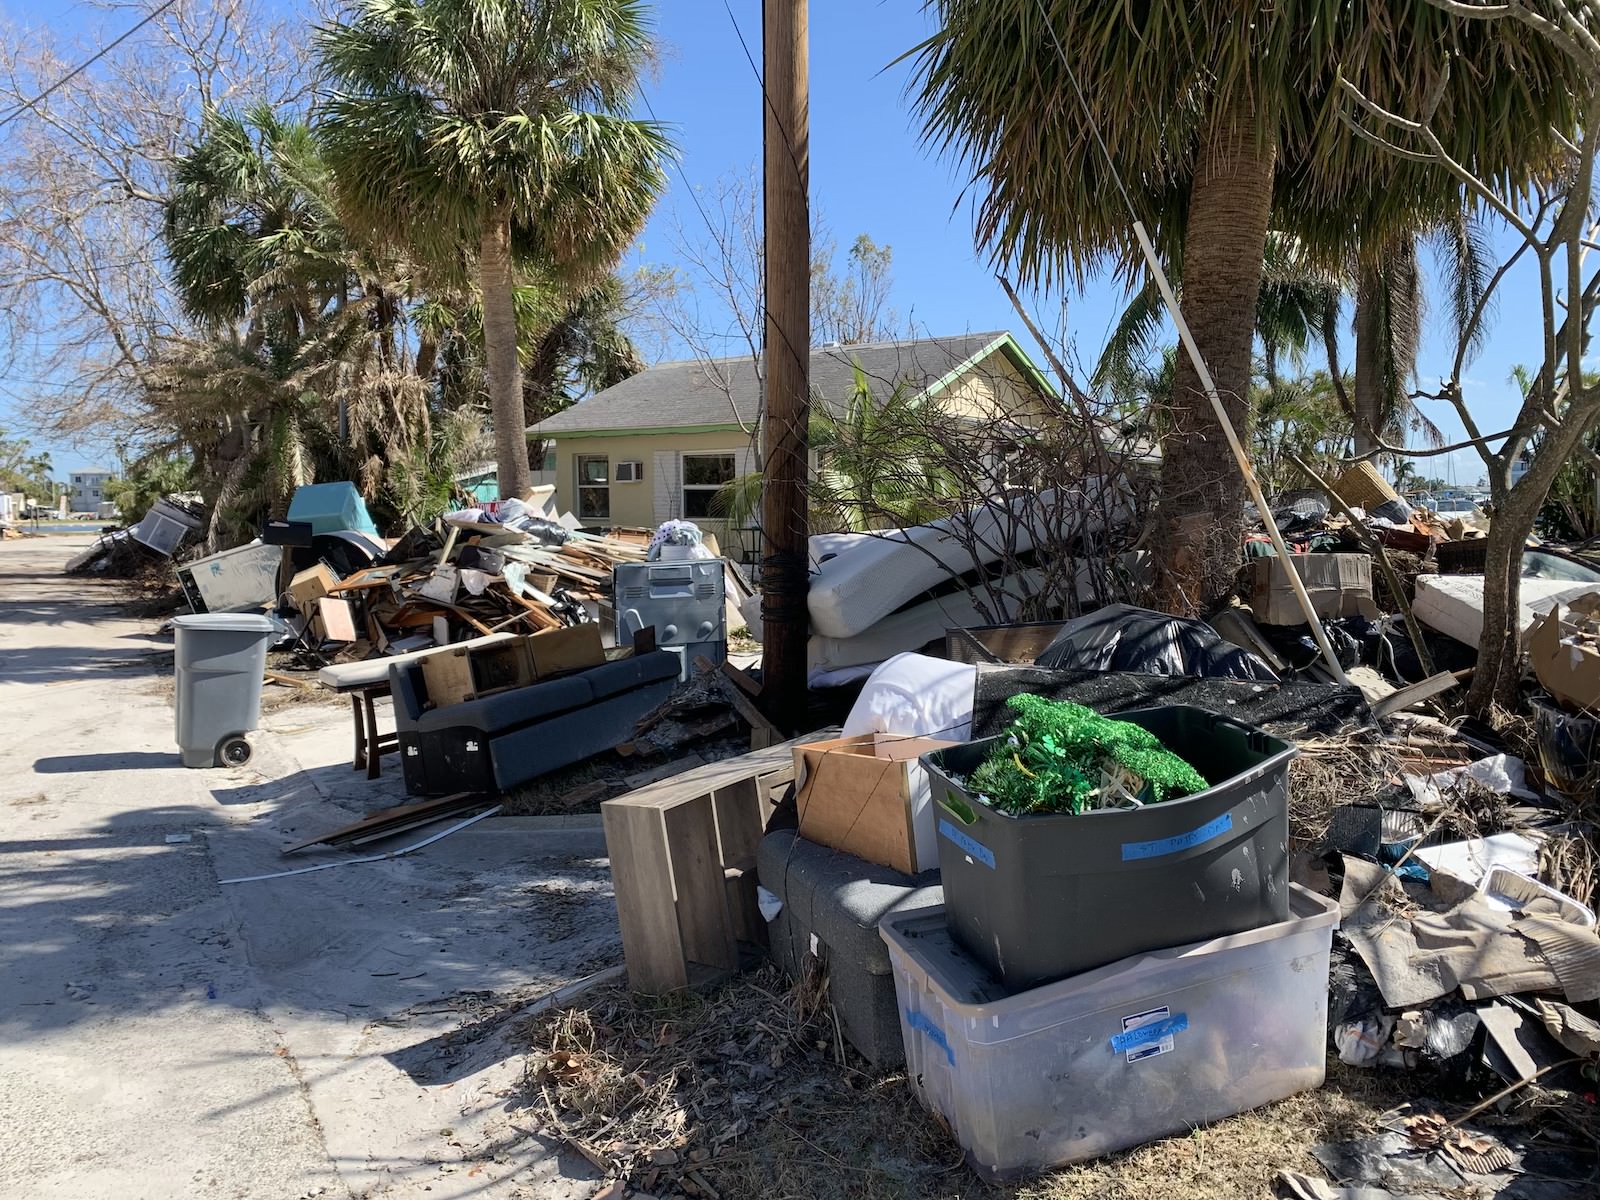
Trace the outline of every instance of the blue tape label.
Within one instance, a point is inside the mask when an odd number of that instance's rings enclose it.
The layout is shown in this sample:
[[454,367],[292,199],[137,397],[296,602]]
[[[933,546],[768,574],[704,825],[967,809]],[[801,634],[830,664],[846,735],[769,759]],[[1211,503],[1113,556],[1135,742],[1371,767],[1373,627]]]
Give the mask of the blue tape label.
[[943,1050],[950,1066],[955,1066],[955,1057],[945,1033],[923,1013],[907,1010],[905,1015],[909,1026],[924,1033],[927,1037]]
[[1175,1045],[1174,1036],[1187,1030],[1189,1025],[1186,1013],[1171,1014],[1168,1007],[1164,1006],[1122,1018],[1123,1031],[1110,1039],[1112,1051],[1125,1053],[1127,1062],[1131,1063],[1172,1051]]
[[991,850],[972,838],[947,819],[941,818],[938,827],[941,835],[959,847],[974,859],[992,869],[995,869],[995,857]]
[[1193,848],[1231,831],[1233,826],[1231,813],[1227,813],[1190,832],[1159,840],[1124,843],[1120,849],[1123,862],[1162,856]]

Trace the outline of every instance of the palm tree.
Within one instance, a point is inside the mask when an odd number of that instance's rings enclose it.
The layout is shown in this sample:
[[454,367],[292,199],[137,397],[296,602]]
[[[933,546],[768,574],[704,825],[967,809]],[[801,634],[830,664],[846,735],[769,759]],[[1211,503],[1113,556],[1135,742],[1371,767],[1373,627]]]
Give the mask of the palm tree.
[[[1419,245],[1424,239],[1434,247],[1436,261],[1444,277],[1447,306],[1458,340],[1488,285],[1490,255],[1486,230],[1469,212],[1459,212],[1419,234],[1403,232],[1391,238],[1374,253],[1362,254],[1353,268],[1356,336],[1353,391],[1346,399],[1355,423],[1355,456],[1368,459],[1379,454],[1379,440],[1403,443],[1409,428],[1421,433],[1426,445],[1443,446],[1444,436],[1414,405],[1407,382],[1414,376],[1426,305],[1419,262]],[[1474,326],[1472,351],[1480,349],[1489,329],[1487,321]]]
[[208,329],[250,319],[254,340],[295,339],[351,286],[355,264],[334,211],[327,169],[306,123],[281,118],[269,105],[257,105],[243,113],[216,111],[206,114],[197,144],[174,165],[172,194],[164,210],[164,243],[180,300],[187,314]]
[[402,338],[408,266],[351,240],[334,211],[330,174],[308,126],[259,105],[244,113],[208,112],[198,142],[175,164],[173,192],[165,211],[164,243],[181,304],[200,329],[197,336],[176,339],[160,355],[147,387],[146,404],[184,434],[183,443],[202,466],[203,491],[233,500],[237,492],[258,510],[243,521],[287,502],[287,488],[326,477],[355,480],[369,501],[379,499],[385,464],[429,440],[431,388]]
[[[915,96],[930,144],[955,151],[972,166],[979,192],[976,238],[1028,284],[1084,277],[1108,260],[1130,278],[1138,269],[1130,222],[1142,219],[1164,259],[1183,262],[1186,317],[1234,423],[1247,428],[1255,317],[1269,227],[1292,233],[1316,259],[1337,265],[1357,243],[1369,245],[1462,209],[1460,188],[1448,175],[1366,143],[1341,121],[1340,75],[1378,102],[1412,116],[1437,97],[1434,125],[1449,153],[1509,192],[1559,157],[1559,131],[1575,127],[1577,70],[1555,50],[1502,24],[1458,21],[1439,6],[1395,0],[1315,1],[1247,10],[1229,0],[1153,0],[1135,6],[1082,0],[934,0],[943,27],[916,49]],[[1174,612],[1201,610],[1230,591],[1239,556],[1243,487],[1188,357],[1176,364],[1173,430],[1163,451],[1164,601]]]
[[483,313],[484,357],[503,496],[522,496],[530,484],[520,373],[516,289],[518,277],[559,295],[581,288],[608,273],[639,230],[665,184],[663,164],[672,147],[660,127],[623,115],[649,49],[643,4],[628,0],[358,0],[348,21],[319,30],[318,51],[337,88],[322,118],[321,135],[345,218],[369,236],[402,245],[443,273],[475,266]]
[[[1424,238],[1434,249],[1455,331],[1465,329],[1487,286],[1489,255],[1484,227],[1465,212],[1421,235],[1406,233],[1395,238],[1373,262],[1356,255],[1342,271],[1332,271],[1307,256],[1292,236],[1270,230],[1256,310],[1256,336],[1262,350],[1262,371],[1268,392],[1277,389],[1279,361],[1286,356],[1296,367],[1315,345],[1324,348],[1332,393],[1350,418],[1356,457],[1369,458],[1379,453],[1379,442],[1404,442],[1413,431],[1429,446],[1443,446],[1443,432],[1416,406],[1407,385],[1415,370],[1426,304],[1417,249]],[[1137,379],[1166,326],[1167,314],[1153,279],[1148,278],[1125,307],[1094,370],[1091,382],[1119,397]],[[1340,368],[1338,326],[1345,291],[1354,296],[1355,371],[1349,383]],[[1182,262],[1172,264],[1169,279],[1182,297]],[[1489,326],[1484,321],[1474,326],[1474,342],[1480,347]]]

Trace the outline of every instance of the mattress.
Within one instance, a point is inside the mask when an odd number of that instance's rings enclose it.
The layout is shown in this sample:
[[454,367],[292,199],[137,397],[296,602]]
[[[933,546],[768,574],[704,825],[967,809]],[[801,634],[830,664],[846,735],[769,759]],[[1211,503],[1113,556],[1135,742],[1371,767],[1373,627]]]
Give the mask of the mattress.
[[[1479,644],[1483,625],[1484,577],[1469,575],[1423,575],[1418,577],[1413,608],[1417,621],[1475,649]],[[1520,580],[1519,628],[1525,640],[1536,617],[1547,612],[1555,605],[1595,590],[1595,584],[1525,577]]]
[[[1009,611],[995,614],[988,588],[976,593],[961,591],[927,601],[881,619],[864,633],[842,638],[813,634],[808,642],[808,672],[813,675],[846,667],[882,662],[898,654],[917,650],[932,641],[942,639],[946,630],[1012,620],[1020,607],[1020,598],[1037,590],[1045,578],[1042,571],[1032,570],[998,580],[996,589],[1019,599],[1008,605]],[[979,601],[985,602],[989,612],[979,611]]]
[[[976,507],[967,513],[922,526],[871,533],[821,534],[808,539],[812,574],[807,601],[813,633],[829,639],[845,639],[864,634],[915,597],[972,570],[1033,549],[1036,540],[1047,540],[1041,521],[1062,518],[1068,505],[1056,503],[1054,491]],[[1132,511],[1122,484],[1109,499],[1113,524],[1128,520]],[[1083,484],[1081,509],[1103,509],[1097,478]],[[1085,512],[1083,532],[1096,532],[1105,526],[1104,511]]]

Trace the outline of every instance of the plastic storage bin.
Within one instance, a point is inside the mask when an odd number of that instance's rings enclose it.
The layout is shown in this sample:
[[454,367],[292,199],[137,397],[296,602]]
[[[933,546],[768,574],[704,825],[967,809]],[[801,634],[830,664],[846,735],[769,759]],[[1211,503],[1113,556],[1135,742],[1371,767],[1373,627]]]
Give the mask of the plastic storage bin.
[[371,519],[363,499],[353,484],[348,482],[303,485],[294,492],[286,516],[289,521],[311,524],[313,534],[319,535],[351,530],[376,536],[378,532]]
[[252,753],[244,734],[258,725],[267,646],[280,629],[268,616],[248,614],[200,614],[175,617],[176,737],[184,766],[193,768],[244,764]]
[[1234,935],[1139,956],[1010,997],[950,936],[942,908],[928,908],[887,916],[879,926],[894,970],[909,1082],[920,1103],[945,1119],[973,1167],[990,1180],[1018,1176],[1101,1155],[1178,1133],[1320,1085],[1325,1077],[1326,1013],[1331,936],[1338,923],[1338,904],[1294,885],[1291,920]]
[[1288,915],[1287,765],[1297,751],[1291,744],[1228,718],[1187,706],[1167,706],[1115,714],[1149,729],[1170,749],[1189,761],[1212,786],[1190,797],[1137,809],[1013,817],[976,801],[951,777],[970,774],[997,739],[989,738],[921,756],[930,775],[937,822],[940,864],[950,924],[956,939],[1014,992],[1142,952],[1211,938],[1285,920]]

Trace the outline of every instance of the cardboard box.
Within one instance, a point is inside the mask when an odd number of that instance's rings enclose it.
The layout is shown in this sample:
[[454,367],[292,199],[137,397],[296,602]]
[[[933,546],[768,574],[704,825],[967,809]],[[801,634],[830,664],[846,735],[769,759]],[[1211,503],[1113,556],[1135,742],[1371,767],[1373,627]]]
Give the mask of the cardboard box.
[[296,609],[309,619],[318,615],[318,601],[332,592],[339,582],[338,576],[325,564],[319,563],[294,575],[289,586],[289,594]]
[[1565,613],[1559,603],[1535,622],[1528,639],[1530,662],[1541,685],[1558,700],[1583,709],[1600,710],[1600,592],[1592,592],[1571,599]]
[[927,774],[916,760],[919,755],[955,744],[932,739],[886,734],[868,734],[796,746],[794,753],[799,832],[802,837],[910,875],[939,867],[935,825]]
[[597,623],[589,622],[582,625],[530,635],[523,639],[531,656],[533,672],[536,679],[542,679],[556,674],[598,666],[605,662],[605,653],[602,645],[600,628]]
[[[1290,555],[1289,560],[1301,577],[1318,616],[1325,619],[1352,616],[1376,617],[1379,613],[1372,597],[1371,558],[1365,554],[1312,554]],[[1306,623],[1282,560],[1274,556],[1250,562],[1250,605],[1255,620],[1260,624],[1279,625],[1300,625]]]

